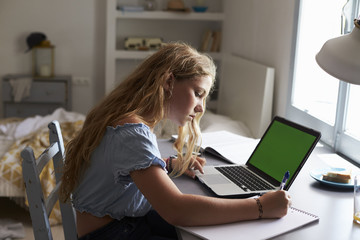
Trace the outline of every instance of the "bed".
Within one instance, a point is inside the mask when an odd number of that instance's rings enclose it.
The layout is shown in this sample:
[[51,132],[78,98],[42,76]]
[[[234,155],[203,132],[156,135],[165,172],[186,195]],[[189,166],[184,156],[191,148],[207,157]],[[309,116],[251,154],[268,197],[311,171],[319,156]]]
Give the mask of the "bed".
[[[61,126],[63,138],[65,144],[81,129],[85,116],[81,114],[72,112],[65,111],[63,108],[59,108],[49,115],[45,116],[36,116],[23,119],[15,118],[0,119],[0,197],[8,197],[14,201],[22,207],[27,208],[27,203],[25,197],[25,190],[22,177],[21,159],[20,152],[27,146],[31,146],[34,150],[34,155],[39,156],[49,145],[49,131],[47,125],[53,120],[58,120]],[[52,162],[43,171],[40,177],[44,189],[48,189],[48,194],[55,185],[55,179]],[[61,222],[59,207],[56,206],[50,217],[50,223],[54,225]]]
[[[206,111],[202,119],[200,126],[203,132],[208,132],[222,130],[226,130],[246,137],[255,138],[260,138],[271,120],[274,77],[274,69],[236,56],[226,56],[222,71],[221,83],[219,91],[217,111]],[[59,120],[65,145],[81,128],[85,117],[84,115],[59,108],[52,114],[45,116],[37,116],[24,119],[8,118],[10,119],[0,119],[0,197],[9,197],[26,208],[25,191],[22,180],[21,160],[20,152],[27,144],[34,148],[35,157],[40,153],[49,145],[47,124],[53,120]],[[155,129],[155,133],[159,139],[170,139],[172,134],[176,134],[176,126],[170,122],[164,122]],[[51,165],[42,177],[44,186],[52,185],[54,180],[53,171]],[[57,224],[60,220],[60,213],[55,209],[52,214],[51,219],[51,224]]]

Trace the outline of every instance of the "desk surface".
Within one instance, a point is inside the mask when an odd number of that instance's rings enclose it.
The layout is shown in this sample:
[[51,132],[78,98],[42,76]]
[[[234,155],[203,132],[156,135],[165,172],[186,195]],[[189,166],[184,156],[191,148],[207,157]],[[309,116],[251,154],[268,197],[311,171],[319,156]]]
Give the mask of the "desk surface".
[[[316,215],[320,217],[320,221],[308,225],[300,229],[279,236],[273,239],[289,239],[293,240],[314,239],[325,239],[329,240],[334,239],[360,239],[360,225],[353,223],[353,193],[352,189],[348,190],[332,188],[327,187],[316,181],[309,175],[310,171],[314,169],[330,166],[344,166],[355,167],[335,154],[334,154],[326,147],[319,143],[305,164],[303,168],[289,190],[292,198],[292,206]],[[184,176],[177,178],[173,181],[183,193],[187,193],[212,196],[212,194],[199,182]],[[160,151],[164,157],[174,153],[171,142],[166,140],[159,140],[158,142]],[[210,154],[204,154],[208,164],[215,165],[225,163]]]

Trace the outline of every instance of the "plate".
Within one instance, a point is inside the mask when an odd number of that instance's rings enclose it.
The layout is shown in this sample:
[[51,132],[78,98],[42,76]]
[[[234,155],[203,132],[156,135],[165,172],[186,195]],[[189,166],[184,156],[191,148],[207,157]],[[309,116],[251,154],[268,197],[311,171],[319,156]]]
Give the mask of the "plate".
[[310,176],[321,183],[329,186],[343,188],[354,188],[353,179],[352,177],[349,183],[340,183],[328,181],[322,179],[322,175],[325,174],[330,171],[344,171],[347,169],[341,168],[324,168],[322,169],[316,169],[310,172]]

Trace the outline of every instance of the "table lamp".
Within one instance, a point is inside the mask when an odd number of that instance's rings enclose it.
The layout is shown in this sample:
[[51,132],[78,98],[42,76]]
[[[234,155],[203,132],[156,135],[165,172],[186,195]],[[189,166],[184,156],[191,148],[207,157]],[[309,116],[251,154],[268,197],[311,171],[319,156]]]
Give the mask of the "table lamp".
[[328,40],[323,46],[319,52],[316,56],[316,60],[319,66],[325,71],[331,75],[343,81],[354,84],[360,84],[360,17],[354,20],[355,27],[353,29],[351,33],[343,35],[339,37]]

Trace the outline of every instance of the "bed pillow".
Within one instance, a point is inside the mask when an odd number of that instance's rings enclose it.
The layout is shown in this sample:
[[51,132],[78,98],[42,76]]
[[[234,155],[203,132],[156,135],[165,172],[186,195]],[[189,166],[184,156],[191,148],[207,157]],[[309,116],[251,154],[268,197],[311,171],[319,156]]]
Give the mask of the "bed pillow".
[[200,123],[200,125],[202,132],[211,132],[225,130],[242,136],[254,138],[248,128],[243,122],[234,120],[229,117],[222,115],[216,114],[210,111],[207,111],[204,115]]
[[[200,127],[202,132],[210,132],[224,130],[240,135],[247,137],[253,137],[250,131],[245,124],[239,121],[232,120],[231,118],[223,115],[216,114],[208,110],[207,110],[202,118],[200,123]],[[154,132],[158,139],[170,139],[172,135],[177,134],[177,126],[172,121],[168,120],[163,120],[155,127]]]

